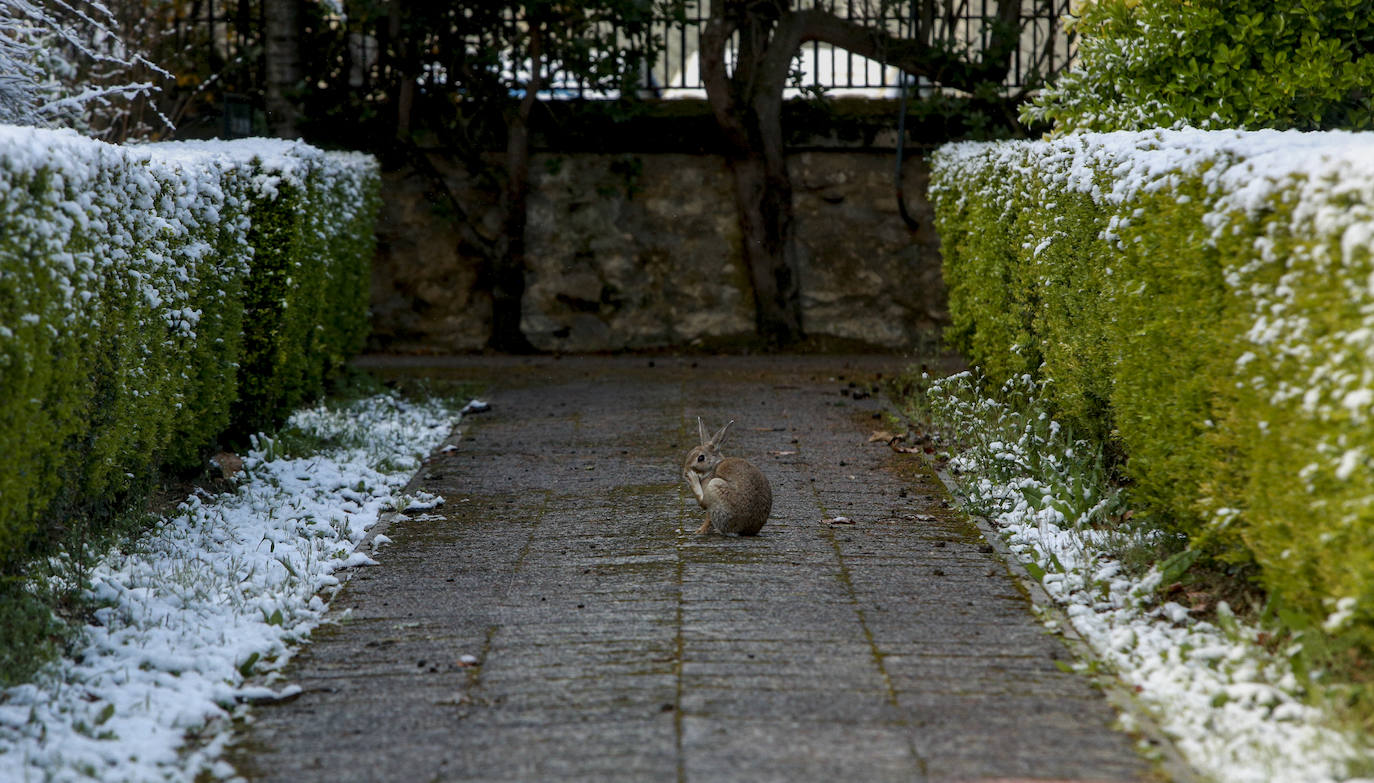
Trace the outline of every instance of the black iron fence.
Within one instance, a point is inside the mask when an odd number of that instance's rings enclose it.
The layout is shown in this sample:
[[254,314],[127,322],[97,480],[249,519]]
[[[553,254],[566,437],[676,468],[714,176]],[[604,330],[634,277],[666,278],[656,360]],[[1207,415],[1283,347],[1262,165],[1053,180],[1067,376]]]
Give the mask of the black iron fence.
[[[263,0],[179,0],[175,3],[157,5],[158,14],[141,14],[144,38],[153,42],[154,59],[183,77],[188,98],[210,99],[218,108],[229,95],[259,105],[263,86]],[[991,35],[998,8],[997,0],[794,0],[802,6],[819,6],[867,27],[882,29],[894,36],[965,49],[976,57]],[[397,77],[388,71],[386,6],[371,6],[371,17],[332,13],[323,2],[310,24],[324,27],[303,40],[303,46],[315,46],[322,32],[347,43],[330,51],[333,58],[320,78],[367,96]],[[917,87],[923,94],[934,88],[923,80],[905,81],[898,70],[823,43],[807,42],[796,55],[792,93],[823,91],[829,94],[876,98],[895,97],[903,84]],[[650,36],[661,42],[652,64],[643,68],[639,90],[644,94],[668,99],[705,96],[699,66],[700,39],[709,15],[709,0],[689,1],[681,15],[655,23]],[[1071,0],[1022,0],[1020,11],[1020,45],[1013,54],[1003,88],[1010,95],[1036,85],[1067,66],[1075,53],[1075,40],[1064,27]],[[576,78],[555,72],[545,74],[546,98],[613,97],[593,92]],[[440,61],[422,69],[421,80],[449,77]],[[446,33],[440,50],[466,38],[460,28]],[[136,8],[149,8],[149,0],[115,0]],[[517,26],[523,23],[512,15],[507,23]],[[510,63],[512,73],[520,71],[520,63]]]
[[[896,37],[943,43],[977,53],[987,44],[998,9],[992,0],[916,0],[904,3],[887,3],[868,0],[802,0],[801,6],[823,6],[838,15],[871,28],[882,29]],[[1063,23],[1070,11],[1070,0],[1023,0],[1020,15],[1021,35],[1003,86],[1010,92],[1033,86],[1068,66],[1077,45]],[[798,53],[794,65],[794,88],[875,97],[893,96],[903,83],[898,70],[823,43],[807,42]],[[656,30],[665,44],[643,86],[661,92],[664,98],[704,94],[697,60],[701,32],[707,22],[709,2],[690,3],[682,20],[660,22]],[[919,86],[930,88],[923,80]]]

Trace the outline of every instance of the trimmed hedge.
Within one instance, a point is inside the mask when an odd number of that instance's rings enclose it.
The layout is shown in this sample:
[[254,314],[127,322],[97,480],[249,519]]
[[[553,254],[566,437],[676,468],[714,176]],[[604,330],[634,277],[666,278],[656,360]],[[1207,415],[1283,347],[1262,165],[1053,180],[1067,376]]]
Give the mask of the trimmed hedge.
[[21,563],[29,549],[76,515],[95,521],[110,518],[159,467],[195,467],[226,430],[246,432],[276,423],[295,405],[321,392],[325,374],[358,350],[367,328],[367,289],[379,179],[374,159],[350,153],[327,153],[300,143],[257,140],[116,147],[65,132],[0,126],[0,444],[9,467],[0,473],[0,574]]
[[951,341],[996,381],[1027,371],[1046,383],[1051,403],[1066,423],[1122,452],[1133,502],[1223,559],[1254,562],[1277,610],[1298,626],[1309,625],[1374,649],[1374,232],[1374,134],[1345,133],[1153,131],[1138,133],[1080,134],[1051,141],[949,144],[934,155],[932,189],[951,300]]
[[[242,301],[245,321],[237,400],[233,404],[233,426],[238,434],[250,434],[280,421],[307,400],[318,395],[325,376],[338,369],[364,346],[368,330],[371,264],[375,246],[373,224],[380,205],[379,179],[374,157],[358,153],[326,153],[299,143],[260,139],[229,153],[240,166],[252,169],[254,185],[266,198],[252,199],[249,204],[246,242],[254,251]],[[178,145],[224,155],[223,143]]]

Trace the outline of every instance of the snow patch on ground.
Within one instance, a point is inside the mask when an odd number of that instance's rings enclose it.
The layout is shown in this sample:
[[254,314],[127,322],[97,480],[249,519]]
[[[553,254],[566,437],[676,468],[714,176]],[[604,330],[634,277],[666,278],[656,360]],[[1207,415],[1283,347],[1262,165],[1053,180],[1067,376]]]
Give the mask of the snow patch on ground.
[[[965,435],[984,429],[988,420],[1008,421],[1020,437],[990,433],[950,460],[959,491],[970,507],[989,518],[1015,554],[1026,564],[1091,648],[1137,695],[1139,701],[1171,738],[1190,764],[1208,780],[1242,783],[1352,781],[1350,768],[1367,768],[1374,753],[1367,738],[1349,736],[1332,728],[1323,713],[1303,700],[1301,685],[1283,650],[1271,654],[1260,643],[1261,630],[1238,621],[1224,604],[1217,607],[1218,623],[1198,620],[1185,606],[1155,598],[1161,575],[1157,567],[1139,579],[1126,574],[1111,554],[1120,545],[1119,534],[1089,524],[1092,514],[1105,505],[1106,498],[1069,496],[1073,486],[1054,479],[1054,472],[1038,473],[1033,466],[1062,466],[1072,455],[1064,452],[1083,447],[1045,434],[1059,432],[1053,423],[1029,425],[1006,405],[985,397],[975,399],[971,374],[965,373],[934,382],[931,395],[938,420]],[[1017,467],[991,478],[986,468],[992,464]],[[1063,513],[1067,509],[1089,509],[1080,515]]]
[[[975,492],[1008,499],[1010,508],[992,518],[1014,553],[1046,571],[1042,581],[1047,593],[1063,608],[1075,629],[1124,682],[1138,689],[1137,696],[1191,764],[1203,774],[1218,781],[1347,781],[1346,765],[1370,751],[1325,725],[1324,714],[1303,702],[1298,682],[1286,658],[1266,652],[1259,642],[1260,630],[1232,620],[1222,626],[1194,619],[1187,608],[1174,602],[1157,603],[1152,596],[1160,572],[1138,579],[1116,577],[1117,564],[1096,546],[1091,536],[1043,519],[1014,488],[982,482]],[[1056,560],[1066,568],[1056,574]]]
[[[222,777],[233,773],[218,757],[228,739],[226,718],[246,702],[292,695],[291,687],[274,692],[274,676],[292,655],[293,647],[321,622],[340,569],[376,563],[354,548],[382,512],[434,507],[443,501],[432,495],[406,496],[401,492],[422,460],[450,434],[456,416],[438,402],[406,402],[393,395],[379,395],[339,408],[320,406],[296,413],[289,424],[330,444],[309,458],[282,457],[278,442],[261,436],[244,460],[244,477],[233,494],[193,496],[146,534],[106,554],[91,575],[91,594],[102,604],[74,656],[49,667],[33,682],[0,692],[0,780],[111,781],[190,780],[203,770]],[[189,734],[199,740],[189,752],[182,747]]]

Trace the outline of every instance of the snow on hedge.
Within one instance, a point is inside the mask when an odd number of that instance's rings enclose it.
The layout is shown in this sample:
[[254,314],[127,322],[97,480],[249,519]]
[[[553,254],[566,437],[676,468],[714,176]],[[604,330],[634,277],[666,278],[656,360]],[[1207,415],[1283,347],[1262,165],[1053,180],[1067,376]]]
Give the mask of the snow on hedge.
[[21,552],[51,518],[87,511],[131,490],[160,465],[196,466],[228,426],[247,432],[272,426],[294,408],[320,394],[324,375],[362,347],[368,321],[366,306],[378,188],[377,161],[365,155],[324,152],[303,143],[260,139],[116,146],[60,131],[0,126],[0,450],[15,469],[0,472],[0,565]]
[[1027,372],[1045,382],[1047,399],[1066,424],[1124,448],[1133,502],[1222,559],[1256,562],[1276,614],[1293,630],[1328,634],[1335,644],[1374,648],[1374,280],[1374,133],[1182,130],[1072,135],[1048,141],[953,144],[934,156],[932,188],[951,296],[952,340],[998,383]]
[[[73,655],[44,670],[35,682],[0,692],[0,780],[109,781],[193,780],[204,770],[221,777],[233,773],[218,757],[229,737],[229,718],[241,702],[294,693],[292,685],[275,694],[270,686],[298,643],[321,621],[341,569],[376,563],[355,547],[382,511],[431,508],[443,500],[423,493],[411,498],[401,491],[420,463],[450,432],[456,417],[439,403],[408,403],[392,395],[381,395],[339,408],[315,407],[297,412],[289,426],[332,446],[312,455],[288,456],[270,439],[262,437],[244,461],[244,478],[233,492],[217,496],[194,494],[150,532],[105,555],[90,575],[92,597],[102,605]],[[182,748],[189,731],[200,740],[188,750]]]

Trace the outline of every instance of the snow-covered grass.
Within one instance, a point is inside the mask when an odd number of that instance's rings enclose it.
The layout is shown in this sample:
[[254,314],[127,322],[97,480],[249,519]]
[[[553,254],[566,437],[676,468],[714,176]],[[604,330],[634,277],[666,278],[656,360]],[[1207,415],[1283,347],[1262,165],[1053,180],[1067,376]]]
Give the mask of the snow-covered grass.
[[1099,454],[1047,417],[1030,378],[1015,378],[994,395],[984,392],[982,380],[971,372],[940,379],[923,378],[914,403],[919,416],[946,433],[958,433],[948,466],[965,504],[991,522],[1102,662],[1136,692],[1140,703],[1200,774],[1211,780],[1244,782],[1353,780],[1374,768],[1374,744],[1339,727],[1293,664],[1304,642],[1298,633],[1276,651],[1264,642],[1278,633],[1238,619],[1226,602],[1218,603],[1213,621],[1200,620],[1185,606],[1162,598],[1157,588],[1176,579],[1187,559],[1175,558],[1148,568],[1125,568],[1121,557],[1134,559],[1141,550],[1158,550],[1164,534],[1130,524],[1117,492],[1106,479]]
[[291,694],[291,685],[277,691],[276,674],[291,656],[294,645],[320,623],[343,569],[376,563],[355,547],[382,512],[432,507],[443,500],[424,493],[401,492],[424,458],[447,437],[459,415],[440,401],[410,401],[393,394],[381,394],[343,405],[314,407],[297,412],[286,425],[292,441],[321,444],[310,454],[286,454],[283,438],[257,437],[233,493],[193,495],[146,533],[104,554],[89,575],[89,597],[101,607],[80,637],[76,653],[45,668],[33,682],[0,691],[0,781],[89,780],[113,781],[190,780],[205,771],[221,777],[233,772],[217,757],[228,738],[229,716],[248,702]]

